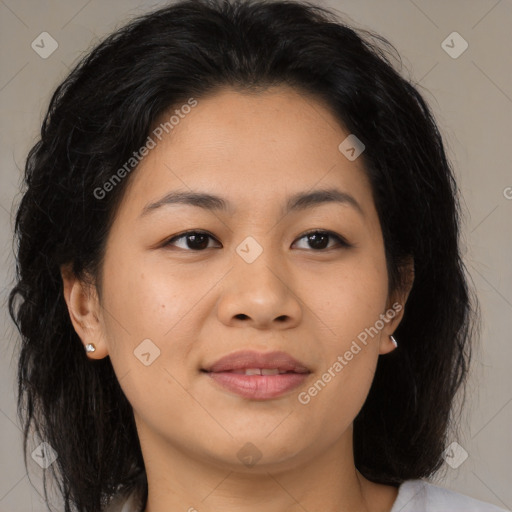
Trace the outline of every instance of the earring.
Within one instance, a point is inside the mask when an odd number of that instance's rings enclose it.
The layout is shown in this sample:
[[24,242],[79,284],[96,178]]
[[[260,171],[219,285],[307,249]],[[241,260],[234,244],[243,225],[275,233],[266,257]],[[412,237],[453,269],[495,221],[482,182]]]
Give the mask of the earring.
[[390,338],[393,343],[394,343],[395,347],[398,347],[398,344],[396,340],[393,335],[390,335]]
[[94,344],[90,343],[85,346],[85,350],[87,353],[94,352],[95,352],[96,348]]

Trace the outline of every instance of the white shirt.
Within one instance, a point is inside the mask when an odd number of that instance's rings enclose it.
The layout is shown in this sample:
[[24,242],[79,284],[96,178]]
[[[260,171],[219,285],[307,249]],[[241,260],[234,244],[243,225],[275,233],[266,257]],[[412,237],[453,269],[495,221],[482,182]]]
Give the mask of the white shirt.
[[[402,483],[399,488],[397,497],[390,512],[511,512],[504,509],[457,492],[446,489],[421,479],[409,480]],[[106,512],[140,512],[134,507],[133,494],[123,501],[115,500],[107,510]]]
[[390,512],[505,512],[505,509],[496,506],[473,498],[468,496],[436,485],[421,479],[416,479],[406,481],[401,484],[397,497]]

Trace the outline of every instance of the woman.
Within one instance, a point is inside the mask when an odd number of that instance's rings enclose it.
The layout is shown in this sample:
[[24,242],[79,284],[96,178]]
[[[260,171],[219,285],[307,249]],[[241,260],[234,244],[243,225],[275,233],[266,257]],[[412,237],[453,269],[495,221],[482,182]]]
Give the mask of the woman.
[[24,339],[19,364],[19,411],[27,433],[32,428],[42,438],[67,511],[264,510],[390,511],[501,510],[493,506],[436,486],[425,480],[439,470],[453,435],[449,421],[457,392],[465,387],[477,309],[470,297],[458,243],[459,221],[457,190],[433,116],[418,91],[393,69],[389,43],[375,35],[348,28],[326,9],[292,1],[183,1],[137,19],[110,36],[81,61],[54,94],[38,141],[26,161],[26,190],[16,218],[18,281],[10,296],[10,312]]

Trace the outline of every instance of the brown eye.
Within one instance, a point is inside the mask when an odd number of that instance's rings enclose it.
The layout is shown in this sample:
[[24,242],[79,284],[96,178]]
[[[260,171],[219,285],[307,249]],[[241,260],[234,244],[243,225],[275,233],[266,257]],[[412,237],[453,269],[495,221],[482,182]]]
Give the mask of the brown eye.
[[[312,231],[302,236],[299,240],[305,239],[309,247],[304,248],[311,248],[316,251],[320,251],[332,248],[339,247],[351,247],[341,236],[329,231],[315,230],[317,231]],[[329,239],[334,239],[337,243],[333,245],[329,246]]]
[[216,240],[209,233],[198,231],[188,231],[172,238],[165,243],[164,247],[176,245],[176,241],[183,239],[185,247],[179,247],[186,250],[197,251],[201,251],[208,248],[208,244],[211,239]]
[[[297,240],[305,240],[309,247],[304,247],[300,248],[311,249],[318,252],[336,248],[346,248],[352,246],[342,237],[333,232],[322,230],[315,230],[305,234]],[[208,245],[210,240],[216,240],[211,234],[201,231],[188,231],[173,237],[164,244],[164,247],[174,246],[189,251],[202,251],[213,247]],[[181,246],[176,242],[180,241]],[[333,241],[336,243],[329,243]]]

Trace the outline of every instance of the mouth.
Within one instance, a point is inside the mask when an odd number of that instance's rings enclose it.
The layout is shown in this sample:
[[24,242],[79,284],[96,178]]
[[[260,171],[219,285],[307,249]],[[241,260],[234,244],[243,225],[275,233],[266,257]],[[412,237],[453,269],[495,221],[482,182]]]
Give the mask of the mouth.
[[[299,372],[283,370],[278,368],[245,368],[247,369],[233,370],[228,370],[221,372],[224,373],[240,374],[249,375],[276,375],[290,373],[308,373],[306,372]],[[220,372],[212,372],[215,373],[222,373]]]
[[257,400],[266,400],[279,397],[301,385],[312,372],[304,364],[284,352],[276,352],[264,353],[252,351],[239,351],[222,358],[213,364],[200,370],[211,378],[213,383],[223,389],[248,399]]

